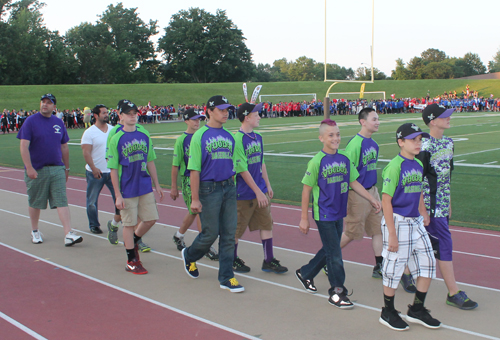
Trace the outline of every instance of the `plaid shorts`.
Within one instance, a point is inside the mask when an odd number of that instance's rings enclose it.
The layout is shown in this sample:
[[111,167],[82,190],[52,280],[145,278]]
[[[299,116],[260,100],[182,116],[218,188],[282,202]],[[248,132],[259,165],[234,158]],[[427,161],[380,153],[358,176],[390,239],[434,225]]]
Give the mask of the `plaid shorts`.
[[411,273],[414,278],[419,277],[436,278],[436,261],[434,255],[433,248],[427,232],[424,227],[423,222],[423,217],[414,218],[393,214],[396,232],[398,237],[398,252],[388,252],[388,243],[389,235],[387,226],[385,223],[385,218],[382,219],[383,248],[382,255],[384,259],[382,268],[383,280],[383,285],[390,288],[397,289],[400,280],[407,265]]
[[191,210],[192,196],[192,194],[190,182],[190,177],[188,176],[182,176],[182,188],[183,198],[188,210],[189,214],[194,215]]
[[24,179],[27,187],[29,206],[36,209],[46,209],[48,200],[51,209],[68,206],[66,191],[66,179],[64,166],[46,166],[36,171],[38,175],[36,179],[32,179],[28,177],[26,171]]

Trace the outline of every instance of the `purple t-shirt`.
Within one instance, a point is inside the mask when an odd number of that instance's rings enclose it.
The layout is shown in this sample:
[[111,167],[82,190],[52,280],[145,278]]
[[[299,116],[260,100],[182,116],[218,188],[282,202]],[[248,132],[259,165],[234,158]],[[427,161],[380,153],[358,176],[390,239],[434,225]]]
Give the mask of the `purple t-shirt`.
[[54,165],[64,166],[62,159],[61,145],[67,143],[69,139],[65,126],[62,120],[53,115],[48,118],[39,113],[28,117],[17,134],[17,138],[30,141],[29,149],[31,162],[34,169],[39,170],[45,166]]

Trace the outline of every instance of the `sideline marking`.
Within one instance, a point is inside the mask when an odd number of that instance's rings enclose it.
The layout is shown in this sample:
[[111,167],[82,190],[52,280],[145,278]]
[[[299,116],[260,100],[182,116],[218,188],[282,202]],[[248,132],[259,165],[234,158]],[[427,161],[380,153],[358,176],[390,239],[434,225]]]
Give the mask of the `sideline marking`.
[[34,338],[40,340],[49,340],[32,330],[26,326],[13,319],[0,311],[0,317],[14,326],[18,328],[26,333],[30,335]]
[[35,259],[54,266],[95,282],[135,297],[180,314],[229,332],[249,339],[260,340],[260,339],[236,330],[189,313],[168,305],[133,292],[111,284],[91,276],[81,273],[77,271],[47,260],[11,246],[0,241],[0,245]]

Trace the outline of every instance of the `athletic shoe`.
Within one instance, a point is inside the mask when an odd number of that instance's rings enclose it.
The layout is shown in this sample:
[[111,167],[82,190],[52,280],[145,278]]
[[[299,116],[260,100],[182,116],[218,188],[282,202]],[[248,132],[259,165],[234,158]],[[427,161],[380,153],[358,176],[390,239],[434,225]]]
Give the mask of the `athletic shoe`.
[[404,290],[408,293],[416,293],[416,287],[414,283],[414,281],[411,274],[407,275],[408,274],[403,274],[401,278],[400,283]]
[[391,311],[383,306],[379,322],[382,324],[393,330],[400,331],[404,331],[409,329],[409,325],[402,319],[398,311],[394,309]]
[[178,250],[181,251],[186,247],[184,240],[184,237],[180,238],[174,235],[173,237],[173,241],[176,245]]
[[143,239],[139,240],[139,242],[137,242],[137,245],[140,252],[142,252],[142,253],[151,251],[151,248],[146,244],[141,240]]
[[139,275],[147,274],[148,272],[142,265],[141,261],[135,259],[132,261],[128,261],[127,260],[126,271],[131,272],[134,274]]
[[112,222],[111,220],[107,222],[108,235],[107,237],[110,244],[114,245],[118,244],[118,237],[117,233],[119,228],[117,227],[119,226],[113,226],[111,222]]
[[327,265],[325,265],[322,270],[323,270],[324,274],[328,276],[328,272]]
[[211,246],[209,251],[204,255],[205,257],[213,261],[217,261],[219,260],[219,256],[217,252],[213,246]]
[[436,329],[441,327],[441,322],[436,319],[433,318],[430,314],[430,310],[424,307],[420,310],[416,312],[412,311],[411,306],[412,305],[408,305],[409,308],[407,314],[406,319],[408,322],[420,324],[428,328],[432,329]]
[[250,267],[246,266],[244,261],[241,258],[237,257],[236,257],[233,263],[233,271],[243,273],[250,272]]
[[296,271],[296,276],[297,278],[301,283],[306,291],[307,291],[314,294],[317,292],[317,288],[314,285],[314,280],[307,280],[303,279],[299,268]]
[[244,287],[240,285],[236,278],[233,277],[233,278],[222,284],[220,284],[220,288],[229,290],[230,292],[237,293],[242,292],[245,290]]
[[185,258],[185,252],[187,248],[183,248],[181,252],[182,258],[184,262],[184,267],[186,272],[190,277],[195,279],[198,278],[199,274],[199,272],[196,265],[196,262],[187,262]]
[[452,296],[451,297],[448,293],[447,297],[446,304],[465,310],[470,310],[475,308],[478,307],[478,303],[468,298],[467,294],[463,291],[459,291],[458,293]]
[[278,274],[282,274],[288,272],[288,268],[281,265],[280,261],[275,258],[273,258],[270,262],[266,262],[264,259],[262,266],[262,270],[266,272],[273,272]]
[[354,305],[349,299],[345,293],[345,291],[344,291],[340,293],[334,293],[329,297],[328,302],[333,305],[341,309],[351,309],[355,306]]
[[378,263],[374,266],[372,274],[372,278],[383,278],[381,270],[381,266],[382,267],[380,263]]
[[77,243],[81,243],[83,240],[84,239],[80,236],[73,233],[75,232],[71,231],[65,236],[65,246],[71,246]]
[[31,233],[32,243],[36,244],[43,243],[43,241],[42,236],[39,230],[35,231],[32,231]]
[[99,228],[101,227],[90,227],[90,231],[95,234],[101,234],[104,232]]

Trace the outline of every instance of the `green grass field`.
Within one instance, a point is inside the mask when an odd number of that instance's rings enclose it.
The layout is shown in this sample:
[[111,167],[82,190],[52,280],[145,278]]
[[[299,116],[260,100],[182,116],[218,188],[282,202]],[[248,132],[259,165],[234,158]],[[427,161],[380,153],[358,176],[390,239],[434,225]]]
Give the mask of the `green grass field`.
[[[56,96],[58,109],[68,109],[87,106],[92,107],[98,104],[104,104],[110,107],[115,107],[119,99],[125,98],[133,101],[138,105],[146,105],[150,100],[153,105],[182,104],[201,104],[206,102],[212,95],[219,94],[225,95],[233,104],[238,104],[244,101],[241,83],[215,83],[211,84],[149,84],[115,85],[51,85],[29,86],[0,86],[0,110],[7,109],[21,109],[30,110],[39,108],[39,98],[45,93],[52,93]],[[471,90],[478,90],[481,96],[489,97],[491,93],[500,98],[500,80],[469,80],[451,79],[449,80],[439,80],[377,81],[373,84],[366,84],[365,91],[385,91],[388,99],[393,92],[398,98],[411,97],[425,97],[429,89],[431,96],[455,90],[460,94],[469,83]],[[322,100],[331,84],[319,81],[306,81],[302,82],[286,82],[264,83],[260,95],[281,94],[316,93],[318,100]],[[361,84],[351,83],[342,83],[334,86],[330,92],[359,92]],[[257,84],[248,83],[249,96]]]
[[[447,135],[455,139],[455,169],[453,173],[452,188],[453,213],[451,223],[455,225],[500,230],[500,222],[498,208],[499,197],[498,182],[500,178],[500,137],[498,133],[500,122],[500,113],[457,113],[452,116],[452,127]],[[274,202],[298,205],[300,201],[302,188],[301,181],[309,159],[321,149],[322,145],[318,139],[318,124],[322,117],[298,117],[294,118],[284,118],[262,119],[258,130],[264,137],[267,167],[275,195]],[[160,183],[166,187],[170,187],[170,179],[172,159],[172,150],[176,137],[185,130],[185,124],[181,122],[144,125],[150,131],[156,150],[157,157],[156,165],[158,170]],[[414,122],[425,130],[429,130],[423,125],[420,114],[403,114],[380,116],[381,124],[378,133],[373,136],[380,146],[379,175],[379,185],[382,168],[399,152],[395,139],[395,130],[404,122]],[[13,133],[6,135],[0,135],[1,165],[22,168],[22,162],[19,152],[19,142]],[[69,130],[70,139],[70,159],[72,175],[84,176],[84,161],[79,143],[83,130]],[[334,116],[340,127],[342,138],[341,148],[345,147],[350,138],[360,130],[356,116]],[[237,131],[240,125],[238,121],[232,120],[225,125],[231,131]]]

